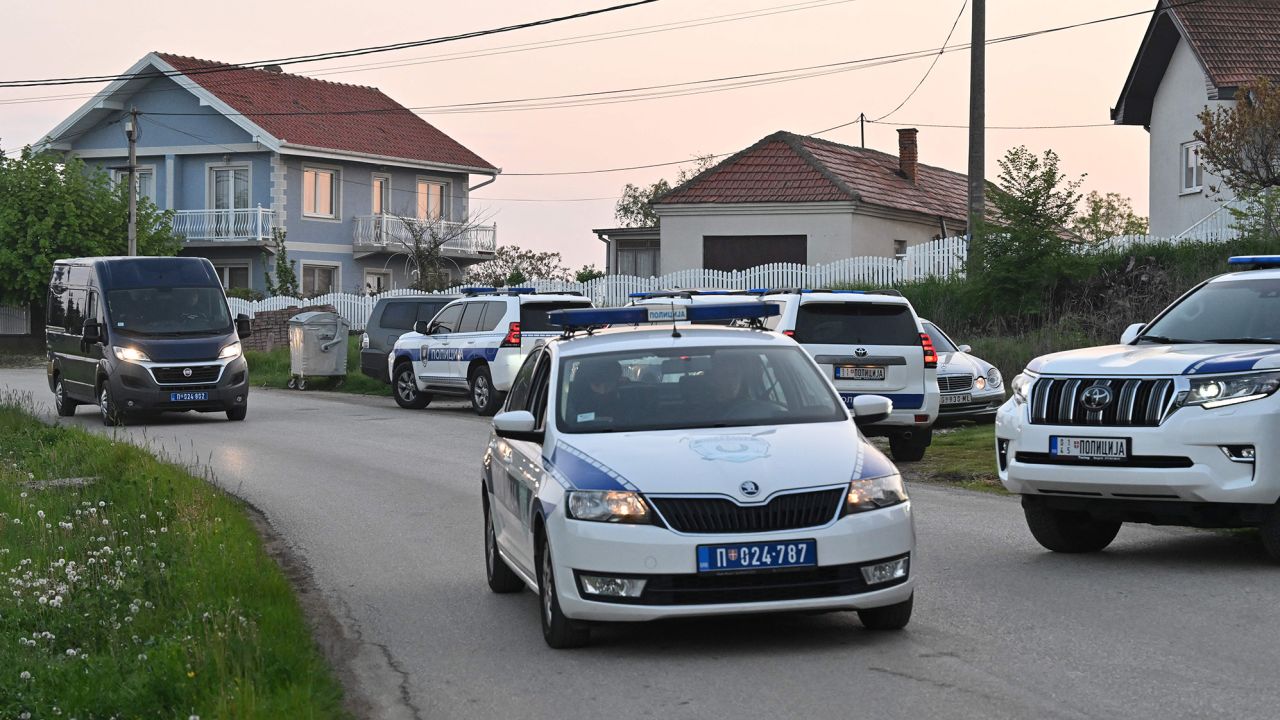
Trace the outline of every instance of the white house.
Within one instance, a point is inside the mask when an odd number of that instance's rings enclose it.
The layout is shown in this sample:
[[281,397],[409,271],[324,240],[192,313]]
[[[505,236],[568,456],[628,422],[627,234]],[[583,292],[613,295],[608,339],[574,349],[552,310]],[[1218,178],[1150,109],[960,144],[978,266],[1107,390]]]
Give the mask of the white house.
[[1159,0],[1111,118],[1116,124],[1145,126],[1148,130],[1150,147],[1149,178],[1150,227],[1152,235],[1173,236],[1218,226],[1211,223],[1196,225],[1216,212],[1231,195],[1218,178],[1203,170],[1194,133],[1201,126],[1197,116],[1207,107],[1232,106],[1237,86],[1260,75],[1280,81],[1280,3],[1275,0],[1199,0],[1195,2]]

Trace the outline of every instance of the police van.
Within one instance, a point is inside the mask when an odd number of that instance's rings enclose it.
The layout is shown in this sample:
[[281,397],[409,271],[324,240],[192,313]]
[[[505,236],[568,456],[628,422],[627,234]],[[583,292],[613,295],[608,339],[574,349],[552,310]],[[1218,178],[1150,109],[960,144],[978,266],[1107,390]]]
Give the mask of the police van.
[[1241,271],[1213,277],[1190,290],[1150,322],[1129,326],[1118,344],[1057,353],[1036,358],[1011,383],[1012,397],[997,412],[997,466],[1004,486],[1020,496],[1031,535],[1045,548],[1059,552],[1095,552],[1109,546],[1124,522],[1223,528],[1259,527],[1265,547],[1273,558],[1280,559],[1280,445],[1280,282],[1280,256],[1246,256],[1228,261]]
[[[787,611],[856,611],[867,629],[900,629],[909,622],[913,603],[915,534],[910,503],[897,468],[858,432],[861,425],[879,423],[891,413],[891,400],[863,394],[848,409],[822,368],[789,338],[763,330],[762,318],[779,311],[776,304],[686,305],[687,325],[669,326],[660,306],[551,312],[564,334],[533,350],[517,373],[503,412],[496,416],[481,468],[487,581],[492,592],[509,593],[528,587],[538,594],[543,637],[552,648],[579,646],[589,639],[591,623]],[[754,320],[757,329],[707,326],[733,320]]]
[[463,297],[443,307],[432,320],[415,322],[414,331],[403,335],[396,341],[387,361],[395,399],[401,408],[418,409],[426,407],[435,395],[468,397],[479,415],[494,415],[524,359],[537,344],[558,335],[559,331],[548,324],[547,313],[560,309],[592,307],[590,300],[576,293],[539,293],[530,288],[465,288]]

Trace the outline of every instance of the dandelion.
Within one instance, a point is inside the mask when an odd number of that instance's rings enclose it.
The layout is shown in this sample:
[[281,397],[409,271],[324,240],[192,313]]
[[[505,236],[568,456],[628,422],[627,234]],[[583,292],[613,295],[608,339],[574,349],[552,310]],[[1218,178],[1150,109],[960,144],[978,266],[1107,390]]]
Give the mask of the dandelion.
[[77,653],[77,650],[73,648],[68,648],[66,651],[66,655],[70,657],[76,657]]
[[38,510],[36,514],[39,519],[43,520],[45,517],[45,512],[42,510]]
[[30,712],[26,711],[22,711],[18,716],[19,720],[30,720],[31,716]]
[[146,653],[142,653],[137,656],[138,661],[140,662],[144,662],[148,659]]
[[[189,670],[187,672],[187,676],[189,679],[193,679],[196,675],[195,671]],[[194,718],[198,718],[198,716],[191,716]]]
[[[25,498],[29,495],[25,491],[20,493],[20,498]],[[29,472],[29,480],[31,475]]]
[[20,680],[24,681],[28,681],[32,680],[32,674],[28,671],[22,671],[19,676]]
[[105,501],[101,501],[101,499],[98,503],[98,507],[105,507],[106,505]]

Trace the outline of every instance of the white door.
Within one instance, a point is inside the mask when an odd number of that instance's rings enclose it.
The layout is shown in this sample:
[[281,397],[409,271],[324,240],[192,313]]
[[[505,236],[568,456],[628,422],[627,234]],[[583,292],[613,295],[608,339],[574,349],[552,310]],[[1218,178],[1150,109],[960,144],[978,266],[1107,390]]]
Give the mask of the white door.
[[236,213],[237,210],[249,210],[249,172],[247,168],[215,168],[211,170],[213,222],[213,236],[221,238],[248,237],[248,212]]

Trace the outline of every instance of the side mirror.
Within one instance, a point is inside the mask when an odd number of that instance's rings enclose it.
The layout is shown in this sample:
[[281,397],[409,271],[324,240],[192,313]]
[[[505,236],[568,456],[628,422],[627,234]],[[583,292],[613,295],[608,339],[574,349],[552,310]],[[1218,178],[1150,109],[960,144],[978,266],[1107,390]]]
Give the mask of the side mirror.
[[523,410],[501,412],[494,417],[493,422],[494,431],[498,436],[506,439],[527,441],[540,443],[544,440],[545,432],[535,430],[537,421],[531,412]]
[[104,341],[103,327],[97,320],[88,320],[84,322],[82,329],[82,338],[85,343],[100,343]]
[[419,320],[415,322],[413,329],[415,332],[422,335],[428,335],[431,331],[431,325],[430,321],[424,320]]
[[889,417],[893,408],[892,401],[888,398],[877,395],[861,395],[853,398],[852,409],[854,422],[860,427],[881,422]]
[[1120,339],[1120,343],[1126,345],[1132,343],[1141,333],[1145,326],[1143,323],[1136,323],[1128,326],[1123,332]]
[[242,339],[246,339],[252,335],[252,322],[248,315],[241,313],[236,316],[235,325],[238,336]]
[[962,353],[972,353],[972,346],[967,344],[962,344],[957,347],[957,350]]

